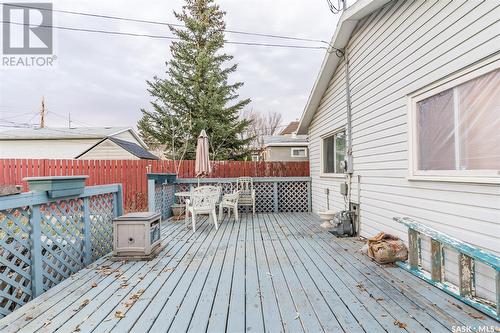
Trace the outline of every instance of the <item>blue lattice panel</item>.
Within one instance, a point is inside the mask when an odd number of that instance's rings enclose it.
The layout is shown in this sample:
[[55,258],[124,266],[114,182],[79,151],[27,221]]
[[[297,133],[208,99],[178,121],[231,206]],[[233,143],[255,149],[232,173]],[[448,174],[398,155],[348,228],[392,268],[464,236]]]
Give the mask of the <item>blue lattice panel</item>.
[[289,182],[282,182],[278,183],[278,212],[309,212],[308,197],[308,182],[303,182],[291,181]]
[[162,184],[155,184],[155,194],[154,198],[155,202],[155,212],[159,213],[162,212],[163,193],[163,188]]
[[86,264],[112,251],[112,220],[115,215],[121,214],[121,185],[105,185],[85,188],[84,194],[80,197],[56,200],[50,199],[45,192],[31,192],[19,194],[15,196],[0,197],[0,318],[6,315],[83,268]]
[[23,305],[32,298],[31,285],[31,271],[30,242],[29,238],[30,230],[29,220],[31,211],[28,207],[19,207],[0,211],[0,318]]
[[175,198],[174,194],[175,192],[175,186],[171,184],[163,184],[162,187],[161,194],[162,192],[161,210],[160,210],[162,217],[162,219],[165,219],[171,216],[171,209],[173,202],[174,204]]
[[44,291],[49,289],[79,270],[84,266],[83,262],[84,258],[83,249],[84,241],[83,200],[78,198],[78,199],[63,200],[41,205],[40,208],[42,221],[41,222],[41,232],[43,280]]
[[93,261],[111,252],[113,243],[113,228],[112,228],[114,213],[114,197],[113,193],[107,193],[106,194],[96,195],[89,198],[90,235],[91,236],[92,252],[92,261]]

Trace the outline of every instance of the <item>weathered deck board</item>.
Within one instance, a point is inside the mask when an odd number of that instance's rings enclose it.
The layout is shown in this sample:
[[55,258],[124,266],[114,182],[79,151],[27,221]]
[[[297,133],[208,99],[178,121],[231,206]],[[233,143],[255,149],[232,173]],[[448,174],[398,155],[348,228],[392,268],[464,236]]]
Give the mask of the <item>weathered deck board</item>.
[[[196,233],[184,228],[183,222],[166,222],[162,228],[162,239],[166,247],[156,258],[148,262],[112,262],[105,257],[0,321],[0,332],[54,332],[70,332],[77,329],[81,332],[185,332],[242,332],[277,332],[281,331],[300,332],[387,332],[414,331],[449,332],[454,325],[476,326],[483,325],[499,325],[495,321],[398,268],[377,265],[358,252],[362,243],[354,239],[338,239],[322,230],[316,217],[307,213],[283,213],[279,214],[242,214],[240,221],[224,220],[217,232],[210,221],[200,221]],[[114,270],[111,274],[104,274],[104,265]],[[115,315],[118,310],[123,318]]]

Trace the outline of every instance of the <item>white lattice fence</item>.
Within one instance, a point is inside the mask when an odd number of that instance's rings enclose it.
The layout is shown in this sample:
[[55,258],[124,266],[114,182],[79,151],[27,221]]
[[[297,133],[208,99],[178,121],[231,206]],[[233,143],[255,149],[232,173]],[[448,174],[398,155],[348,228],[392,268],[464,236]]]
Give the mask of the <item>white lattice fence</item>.
[[257,199],[255,200],[256,208],[255,206],[257,212],[271,212],[275,211],[275,199],[274,182],[254,182],[255,198]]
[[306,182],[279,182],[278,185],[278,208],[279,212],[309,212],[309,201],[303,198],[308,198],[309,188],[309,184]]
[[[254,178],[253,183],[256,196],[256,212],[305,212],[310,211],[311,207],[310,194],[310,179],[307,177],[282,177],[278,178]],[[175,182],[175,192],[188,192],[198,186],[210,185],[222,187],[222,194],[233,192],[236,188],[237,178],[207,178],[198,182],[198,179],[177,179]],[[149,196],[155,201],[154,211],[161,212],[163,216],[170,216],[170,211],[172,204],[176,201],[181,204],[185,204],[185,197],[174,198],[172,189],[173,183],[162,184],[154,183],[154,196]],[[243,211],[249,207],[240,207],[239,209]],[[165,188],[170,189],[165,192]]]
[[112,219],[122,212],[120,184],[86,188],[84,194],[79,197],[57,200],[49,199],[46,192],[30,192],[8,197],[0,197],[0,318],[6,315],[65,279],[91,262],[112,250]]

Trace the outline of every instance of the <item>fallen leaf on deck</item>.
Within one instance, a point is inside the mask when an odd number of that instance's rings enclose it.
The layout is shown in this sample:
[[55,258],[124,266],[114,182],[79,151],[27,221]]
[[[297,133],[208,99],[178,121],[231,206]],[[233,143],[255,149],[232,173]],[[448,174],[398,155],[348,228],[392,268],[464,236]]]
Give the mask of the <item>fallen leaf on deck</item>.
[[486,318],[482,315],[481,314],[469,313],[469,317],[470,316],[475,319],[483,319]]
[[125,314],[121,311],[116,311],[115,313],[115,317],[117,318],[121,318],[120,319],[125,317]]
[[296,315],[294,319],[296,320],[300,318],[300,313],[298,312],[296,312]]
[[121,289],[127,288],[128,287],[128,283],[122,283],[120,286]]
[[91,286],[91,288],[93,288],[97,287],[97,283],[95,282],[93,282]]
[[126,308],[127,306],[127,308],[132,306],[134,303],[133,301],[127,301],[121,304],[123,304]]
[[362,283],[359,283],[355,286],[362,291],[366,291],[366,289]]
[[383,298],[379,297],[381,298],[376,298],[376,301],[381,301],[385,299]]
[[46,327],[52,323],[50,322],[52,321],[48,320],[46,321],[45,321],[42,327]]
[[26,319],[24,320],[28,321],[33,319],[33,317],[29,316],[28,316],[24,318]]
[[80,330],[80,325],[77,325],[74,330],[74,332],[79,332]]
[[404,323],[399,321],[400,320],[395,320],[394,323],[394,325],[399,327],[400,328],[404,328],[402,329],[406,328],[407,324]]
[[89,304],[90,300],[89,302],[89,299],[85,299],[80,305],[78,310],[82,309],[84,307]]

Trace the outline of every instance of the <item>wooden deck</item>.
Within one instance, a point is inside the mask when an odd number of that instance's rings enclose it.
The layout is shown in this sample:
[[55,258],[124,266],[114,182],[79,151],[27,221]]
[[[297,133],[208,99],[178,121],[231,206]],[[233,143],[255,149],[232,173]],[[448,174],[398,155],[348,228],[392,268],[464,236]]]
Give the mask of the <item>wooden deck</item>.
[[195,234],[186,229],[181,222],[166,222],[162,230],[162,238],[166,247],[157,258],[149,262],[114,262],[103,258],[1,320],[0,332],[53,332],[93,331],[140,332],[205,332],[281,331],[298,332],[397,332],[403,331],[414,332],[450,332],[456,325],[497,327],[498,323],[437,289],[396,267],[381,267],[357,252],[363,243],[353,239],[339,239],[320,229],[318,219],[310,213],[242,215],[239,223],[224,221],[217,232],[210,223],[202,222]]

